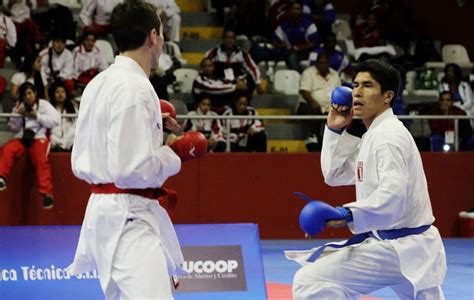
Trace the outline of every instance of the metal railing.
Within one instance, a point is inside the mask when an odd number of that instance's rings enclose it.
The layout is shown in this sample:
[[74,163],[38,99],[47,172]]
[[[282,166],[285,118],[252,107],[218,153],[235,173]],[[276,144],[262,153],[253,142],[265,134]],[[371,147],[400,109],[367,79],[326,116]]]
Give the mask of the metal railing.
[[[322,115],[308,115],[304,116],[298,115],[268,115],[246,116],[245,115],[239,116],[234,115],[230,116],[216,115],[218,116],[181,115],[177,115],[178,120],[192,119],[223,120],[238,120],[247,119],[252,120],[256,119],[263,120],[292,120],[296,121],[315,120],[326,120],[328,116]],[[398,119],[403,120],[454,120],[454,143],[455,151],[459,151],[459,120],[474,120],[474,116],[432,115],[397,115]],[[229,138],[231,129],[230,126],[230,122],[226,122],[225,126],[226,140],[226,150],[230,152],[230,140]],[[21,117],[22,115],[11,113],[0,113],[0,118]],[[77,114],[62,114],[61,118],[73,118],[77,117]],[[360,118],[354,117],[355,120]]]

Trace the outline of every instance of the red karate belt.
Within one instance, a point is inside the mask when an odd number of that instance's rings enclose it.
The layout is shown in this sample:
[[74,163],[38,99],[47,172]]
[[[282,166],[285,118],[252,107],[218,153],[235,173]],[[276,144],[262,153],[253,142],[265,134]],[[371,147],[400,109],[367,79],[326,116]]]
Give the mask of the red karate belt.
[[143,189],[125,188],[120,188],[116,187],[114,183],[109,183],[105,184],[95,184],[91,185],[91,192],[95,194],[128,194],[140,196],[152,200],[158,200],[161,206],[167,210],[168,214],[172,215],[174,212],[177,205],[177,194],[175,190],[164,188],[147,188]]

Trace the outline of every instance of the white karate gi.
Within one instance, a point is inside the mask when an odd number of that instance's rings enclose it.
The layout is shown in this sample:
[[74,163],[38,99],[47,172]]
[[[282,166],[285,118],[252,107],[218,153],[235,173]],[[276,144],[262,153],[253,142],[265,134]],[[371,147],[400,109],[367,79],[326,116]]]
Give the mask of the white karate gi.
[[[50,138],[51,148],[58,148],[64,150],[71,150],[74,142],[74,138],[76,123],[76,118],[61,118],[61,121],[59,125],[52,128]],[[67,113],[64,109],[62,112],[59,108],[55,108],[60,114]],[[77,108],[76,111],[77,113]]]
[[[73,57],[71,51],[65,48],[62,53],[58,55],[53,49],[51,53],[52,59],[52,67],[54,71],[60,71],[58,76],[66,80],[73,79],[74,70],[73,67]],[[41,57],[41,73],[42,77],[49,81],[53,79],[52,78],[51,69],[49,63],[49,47],[40,52],[39,56]]]
[[[91,184],[113,183],[120,188],[134,188],[139,189],[161,187],[168,177],[175,175],[180,169],[181,163],[180,159],[169,146],[162,146],[163,138],[163,127],[159,99],[143,69],[132,59],[122,56],[117,56],[114,64],[94,78],[85,89],[81,101],[72,156],[72,168],[75,175]],[[157,202],[140,196],[125,194],[92,194],[89,200],[74,261],[69,268],[74,275],[98,268],[101,286],[108,299],[172,299],[169,272],[175,272],[178,266],[184,261],[174,229],[167,213]]]
[[[344,132],[341,136],[325,127],[321,159],[322,170],[326,183],[333,186],[356,184],[356,201],[345,205],[352,210],[354,221],[348,224],[351,231],[355,234],[371,231],[392,229],[411,228],[432,224],[434,220],[420,154],[410,133],[394,115],[389,108],[375,119],[361,140]],[[412,235],[393,240],[380,240],[372,237],[362,243],[344,248],[322,256],[312,264],[305,261],[316,248],[308,252],[287,252],[287,257],[295,260],[304,265],[295,276],[293,289],[294,299],[336,299],[353,298],[360,294],[367,294],[386,286],[391,286],[402,299],[444,299],[441,287],[446,271],[446,258],[441,238],[437,229],[433,225],[422,234]]]
[[[31,118],[15,117],[10,118],[7,124],[10,131],[16,133],[14,138],[22,138],[24,129],[32,129],[35,133],[35,139],[43,139],[47,138],[47,133],[48,129],[52,128],[60,124],[61,120],[61,116],[51,104],[48,100],[39,99],[37,104],[32,105],[34,109],[37,113],[37,118],[35,119]],[[19,109],[25,105],[22,103],[17,103],[13,109],[11,113],[18,113]],[[23,123],[26,121],[26,124]]]

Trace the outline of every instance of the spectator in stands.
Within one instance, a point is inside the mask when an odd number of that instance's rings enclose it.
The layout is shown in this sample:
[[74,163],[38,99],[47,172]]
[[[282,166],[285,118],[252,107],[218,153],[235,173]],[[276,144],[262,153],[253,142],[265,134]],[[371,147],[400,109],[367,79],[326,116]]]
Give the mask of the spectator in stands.
[[354,35],[354,43],[356,48],[363,47],[370,47],[381,46],[386,45],[386,41],[383,38],[384,29],[382,25],[379,20],[379,17],[373,12],[369,12],[366,21],[359,24],[353,31]]
[[[76,122],[76,118],[61,118],[61,122],[59,125],[52,128],[50,137],[51,143],[51,149],[54,151],[71,151],[73,146]],[[75,104],[72,100],[63,81],[58,79],[57,81],[53,82],[48,91],[51,103],[55,107],[59,114],[76,114],[78,110]]]
[[[438,151],[443,150],[442,147],[445,144],[454,144],[454,120],[429,120],[430,125],[432,145],[432,151]],[[465,111],[458,107],[453,105],[454,101],[452,94],[448,91],[440,92],[438,105],[431,111],[430,115],[455,115],[459,116],[466,115]],[[459,142],[460,150],[474,150],[469,148],[473,145],[471,140],[472,134],[472,129],[469,120],[459,120]]]
[[204,58],[200,64],[200,71],[193,83],[193,95],[196,101],[205,95],[211,99],[211,105],[214,112],[221,113],[226,109],[226,106],[231,106],[235,97],[236,91],[243,92],[247,92],[247,85],[244,79],[240,79],[238,78],[232,81],[224,79],[219,79],[215,74],[215,66],[213,61],[209,58]]
[[13,22],[9,17],[5,15],[4,8],[0,5],[0,68],[4,68],[5,57],[10,54],[10,53],[15,46],[17,42],[17,36],[15,26]]
[[[341,85],[341,81],[338,73],[329,67],[329,57],[325,52],[321,52],[317,57],[315,65],[308,68],[303,72],[300,81],[300,93],[299,102],[297,110],[297,115],[324,115],[328,114],[331,108],[330,99],[330,94],[335,87]],[[304,125],[306,133],[308,137],[305,141],[305,146],[309,152],[320,151],[322,143],[322,126],[325,121],[319,120],[313,120],[311,121],[305,121]]]
[[89,82],[93,78],[100,72],[106,69],[108,65],[104,56],[100,51],[95,45],[96,37],[93,32],[84,32],[81,38],[80,44],[72,51],[73,57],[74,78],[77,86],[85,87]]
[[28,153],[36,173],[39,188],[39,192],[43,197],[43,208],[48,209],[53,207],[53,198],[52,193],[53,189],[51,177],[51,171],[48,159],[49,142],[46,136],[46,131],[60,124],[60,115],[56,110],[48,101],[38,98],[35,86],[29,82],[25,82],[20,87],[19,93],[21,101],[13,108],[13,113],[17,113],[23,116],[10,118],[8,125],[9,129],[16,133],[15,137],[3,145],[0,158],[0,190],[6,189],[10,171],[16,159],[26,152]]
[[[187,119],[183,125],[183,132],[191,131],[198,131],[204,134],[208,140],[208,147],[210,152],[224,152],[226,149],[226,143],[222,131],[220,120],[216,119]],[[211,111],[211,100],[208,96],[203,96],[197,101],[197,106],[195,111],[191,111],[187,114],[190,116],[218,116],[215,112]]]
[[10,14],[16,28],[17,46],[16,44],[15,54],[19,57],[34,54],[32,53],[41,50],[41,45],[42,35],[38,26],[31,17],[31,11],[37,8],[37,0],[3,0],[3,5]]
[[110,23],[112,11],[118,4],[123,2],[123,0],[89,0],[82,8],[79,15],[79,19],[84,27],[84,31],[93,32],[99,37],[105,36],[111,32],[111,27]]
[[[262,121],[255,119],[233,119],[231,120],[224,120],[223,127],[225,128],[227,122],[230,122],[230,130],[231,132],[229,137],[231,145],[231,152],[266,152],[267,144],[267,138]],[[256,116],[257,114],[256,110],[252,107],[248,106],[248,99],[246,95],[240,95],[236,97],[232,107],[225,111],[223,115],[230,116],[234,115],[251,116]]]
[[287,15],[288,3],[289,5],[290,0],[273,0],[270,6],[268,13],[268,23],[269,29],[268,27],[270,37],[274,32],[279,25],[286,19]]
[[391,2],[392,0],[359,0],[353,5],[353,9],[351,11],[351,15],[350,24],[353,29],[367,22],[368,16],[371,12],[372,13],[376,14],[380,19],[384,20],[389,15]]
[[73,76],[74,78],[73,56],[70,50],[66,49],[66,40],[61,33],[57,33],[55,37],[53,38],[51,47],[47,48],[40,52],[41,62],[41,72],[43,77],[47,80],[48,84],[51,84],[55,79],[59,78],[63,79],[68,88],[68,91],[72,93],[74,89],[74,83]]
[[438,87],[440,92],[445,91],[450,91],[453,97],[454,105],[462,109],[469,115],[471,115],[474,104],[473,93],[471,88],[469,82],[462,80],[462,73],[461,69],[458,64],[453,63],[449,63],[445,65],[444,72],[445,76],[443,77],[439,86]]
[[258,93],[263,93],[264,91],[261,84],[261,75],[258,67],[253,60],[251,56],[236,45],[236,38],[235,33],[231,30],[224,30],[222,44],[213,48],[206,53],[206,58],[213,60],[215,67],[215,75],[221,80],[229,82],[234,82],[241,80],[245,82],[247,86],[247,97],[250,99],[255,88],[257,89]]
[[324,38],[322,47],[316,48],[309,56],[309,61],[310,65],[315,65],[319,53],[324,52],[328,55],[330,68],[336,70],[339,74],[343,72],[349,75],[353,74],[352,73],[352,67],[348,57],[345,53],[335,48],[337,43],[336,39],[336,35],[332,32],[326,34],[325,38]]
[[376,16],[380,26],[383,30],[384,39],[392,44],[396,44],[402,47],[405,51],[408,50],[410,39],[410,35],[413,35],[415,26],[411,11],[407,5],[407,2],[402,0],[361,0],[353,6],[352,13],[351,24],[354,31],[359,27],[365,27],[372,13]]
[[37,92],[38,98],[47,100],[49,99],[47,91],[47,83],[46,79],[42,76],[41,71],[41,59],[38,54],[34,54],[26,57],[23,63],[22,71],[14,74],[11,80],[11,96],[14,101],[19,100],[19,88],[24,82],[28,82],[33,83],[35,87]]
[[175,0],[145,0],[152,4],[157,8],[158,12],[157,12],[164,25],[163,31],[166,39],[173,42],[178,43],[180,42],[180,38],[181,18],[180,13],[181,11]]
[[303,13],[311,16],[313,21],[318,29],[320,36],[324,39],[327,34],[332,32],[332,25],[336,18],[336,12],[333,5],[330,0],[302,0],[303,8]]
[[288,19],[282,22],[274,32],[273,43],[275,47],[280,54],[280,58],[285,59],[288,67],[301,73],[302,69],[299,62],[308,58],[309,54],[319,43],[319,39],[318,30],[316,26],[310,18],[302,13],[302,6],[299,2],[293,1],[288,4]]

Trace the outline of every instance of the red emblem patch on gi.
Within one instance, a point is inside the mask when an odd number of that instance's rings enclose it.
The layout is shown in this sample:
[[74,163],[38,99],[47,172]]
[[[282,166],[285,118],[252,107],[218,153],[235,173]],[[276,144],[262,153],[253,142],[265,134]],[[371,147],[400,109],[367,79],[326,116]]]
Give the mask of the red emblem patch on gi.
[[357,165],[357,180],[360,182],[364,181],[363,180],[363,162],[358,162]]

